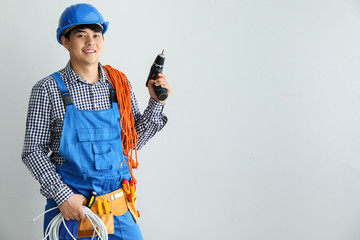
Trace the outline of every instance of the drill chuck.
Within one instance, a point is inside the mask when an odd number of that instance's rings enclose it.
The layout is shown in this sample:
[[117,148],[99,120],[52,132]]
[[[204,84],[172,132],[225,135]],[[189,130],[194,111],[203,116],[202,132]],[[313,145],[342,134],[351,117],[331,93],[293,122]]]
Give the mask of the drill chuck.
[[[158,77],[158,73],[162,73],[163,71],[164,61],[165,63],[164,49],[156,58],[150,69],[149,75],[147,79],[146,86],[148,85],[148,81],[151,79],[156,80]],[[161,101],[165,100],[168,96],[167,90],[166,89],[159,86],[154,86],[154,89],[158,99]]]

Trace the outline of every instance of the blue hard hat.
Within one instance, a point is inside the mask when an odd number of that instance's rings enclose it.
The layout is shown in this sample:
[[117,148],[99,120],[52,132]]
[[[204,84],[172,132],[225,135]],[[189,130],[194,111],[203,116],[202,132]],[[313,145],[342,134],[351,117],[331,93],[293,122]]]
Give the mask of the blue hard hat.
[[61,45],[61,37],[65,32],[65,30],[72,26],[76,25],[87,24],[101,24],[103,28],[103,35],[107,30],[109,22],[105,21],[101,14],[96,8],[89,4],[75,4],[65,9],[60,18],[57,30],[57,40]]

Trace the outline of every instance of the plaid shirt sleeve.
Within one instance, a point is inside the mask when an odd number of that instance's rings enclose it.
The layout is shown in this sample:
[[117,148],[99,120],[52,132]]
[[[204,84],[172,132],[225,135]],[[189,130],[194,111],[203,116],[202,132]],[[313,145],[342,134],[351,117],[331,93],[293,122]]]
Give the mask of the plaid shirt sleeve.
[[137,132],[138,136],[138,140],[137,149],[141,149],[146,143],[149,140],[158,132],[164,127],[168,120],[168,119],[163,113],[165,103],[160,103],[151,98],[149,100],[148,105],[143,114],[140,112],[136,98],[130,83],[131,96],[132,102],[132,109],[134,117],[135,123],[135,128]]
[[50,124],[51,120],[51,104],[49,100],[48,93],[45,87],[44,81],[40,81],[34,86],[30,98],[27,119],[22,159],[34,178],[39,181],[41,186],[40,190],[41,194],[48,198],[54,199],[59,206],[61,204],[73,194],[69,187],[61,181],[60,175],[56,173],[56,166],[50,161],[49,154],[50,153],[49,144],[51,140]]

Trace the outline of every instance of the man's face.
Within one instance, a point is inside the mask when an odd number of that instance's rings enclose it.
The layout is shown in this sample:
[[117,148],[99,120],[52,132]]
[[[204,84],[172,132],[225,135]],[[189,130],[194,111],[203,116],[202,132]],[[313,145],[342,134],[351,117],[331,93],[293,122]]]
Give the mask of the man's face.
[[70,56],[71,64],[86,65],[98,64],[98,61],[102,53],[103,49],[104,42],[104,38],[101,32],[95,32],[90,29],[87,28],[83,29],[74,29],[70,34],[69,41],[63,35],[61,39],[64,47],[69,50]]

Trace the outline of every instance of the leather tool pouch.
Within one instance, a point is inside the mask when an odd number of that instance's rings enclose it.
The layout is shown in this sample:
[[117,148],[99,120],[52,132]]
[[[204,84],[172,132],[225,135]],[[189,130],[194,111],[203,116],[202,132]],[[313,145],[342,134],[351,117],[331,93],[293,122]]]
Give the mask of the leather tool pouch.
[[138,213],[136,207],[136,201],[134,202],[125,201],[127,202],[127,206],[129,210],[135,221],[136,222],[138,222],[138,216],[139,218]]
[[[78,233],[77,237],[79,238],[86,237],[92,237],[94,233],[94,229],[89,219],[85,220],[81,220],[79,223]],[[114,221],[113,214],[109,213],[111,214],[106,214],[102,215],[96,214],[104,223],[106,227],[108,234],[112,234],[115,232],[114,225]],[[95,236],[97,235],[95,231]]]
[[[136,208],[136,204],[128,201],[125,193],[122,188],[115,191],[101,196],[97,196],[95,202],[91,208],[91,209],[96,215],[102,219],[107,229],[108,234],[113,234],[115,230],[114,227],[114,216],[120,216],[124,214],[129,210],[133,217],[136,223],[138,220],[138,216]],[[79,221],[78,238],[87,237],[92,237],[94,233],[93,227],[89,219]],[[105,198],[108,203],[110,211],[107,215],[103,202]],[[102,207],[103,214],[99,214],[98,204],[99,200],[101,202],[100,206]],[[86,201],[84,201],[83,205],[86,205]],[[97,235],[95,232],[95,236]]]

